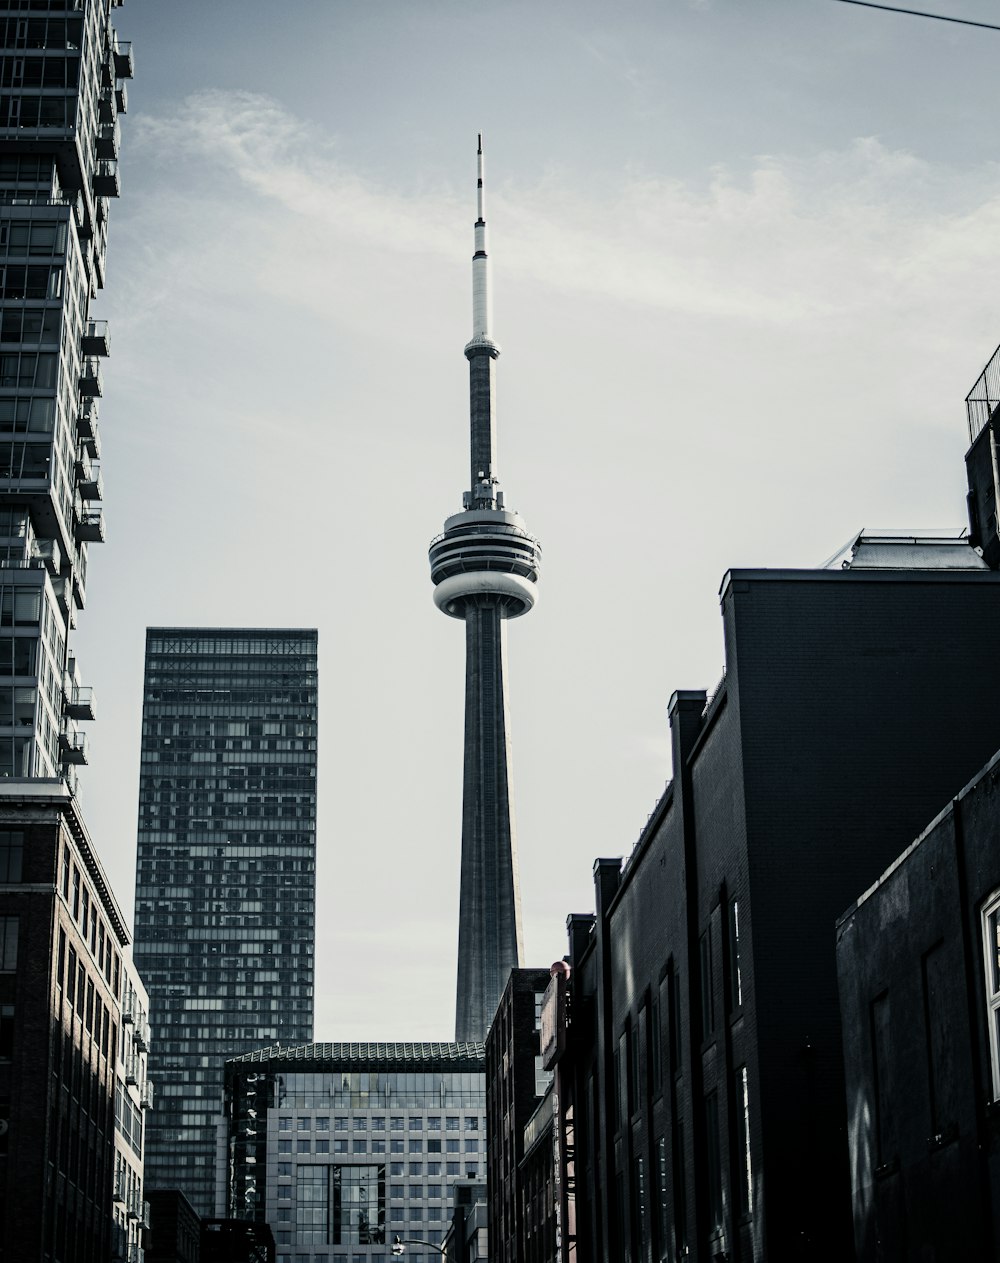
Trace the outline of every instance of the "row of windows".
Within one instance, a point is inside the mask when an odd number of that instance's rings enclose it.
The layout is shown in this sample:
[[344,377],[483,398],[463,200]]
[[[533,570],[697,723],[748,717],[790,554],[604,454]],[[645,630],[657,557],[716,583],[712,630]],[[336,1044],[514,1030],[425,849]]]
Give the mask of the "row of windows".
[[[445,1152],[475,1154],[479,1152],[480,1142],[475,1139],[441,1141],[432,1139],[424,1140],[412,1139],[408,1142],[394,1138],[389,1141],[388,1152],[392,1153],[429,1154]],[[383,1154],[387,1152],[386,1141],[374,1138],[355,1139],[349,1142],[346,1138],[335,1138],[332,1143],[332,1153]],[[331,1141],[323,1139],[300,1139],[295,1142],[295,1152],[301,1154],[331,1152]],[[278,1142],[278,1155],[287,1155],[293,1153],[291,1137]]]
[[[374,1115],[370,1116],[353,1116],[352,1127],[355,1132],[367,1131],[370,1125],[372,1131],[386,1131],[387,1120],[384,1116]],[[331,1118],[327,1115],[313,1116],[299,1116],[296,1121],[298,1131],[330,1130]],[[411,1116],[408,1120],[409,1131],[442,1130],[442,1115],[428,1116]],[[402,1116],[390,1116],[388,1123],[390,1130],[406,1130],[406,1119]],[[445,1128],[450,1131],[460,1130],[460,1116],[447,1115],[444,1120]],[[349,1116],[334,1116],[334,1129],[340,1131],[349,1130]],[[280,1131],[290,1131],[293,1127],[292,1116],[279,1116],[278,1125]],[[479,1116],[465,1116],[465,1129],[479,1131]]]
[[8,55],[0,59],[0,85],[7,88],[14,87],[74,88],[78,85],[80,58],[71,56],[24,56],[14,57]]

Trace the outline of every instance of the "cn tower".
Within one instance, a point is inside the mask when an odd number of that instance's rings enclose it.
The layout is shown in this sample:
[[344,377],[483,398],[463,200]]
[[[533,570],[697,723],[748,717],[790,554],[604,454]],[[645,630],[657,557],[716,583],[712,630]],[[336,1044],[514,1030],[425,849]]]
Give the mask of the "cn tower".
[[530,611],[534,605],[541,549],[517,514],[505,508],[497,470],[497,433],[495,415],[495,364],[501,350],[493,338],[482,137],[478,144],[478,209],[473,260],[473,335],[464,350],[470,369],[470,483],[463,495],[463,511],[446,519],[443,533],[431,542],[429,553],[435,603],[445,614],[464,621],[466,632],[466,683],[461,878],[456,1023],[456,1041],[483,1041],[511,969],[521,966],[522,952],[519,881],[511,785],[505,623]]

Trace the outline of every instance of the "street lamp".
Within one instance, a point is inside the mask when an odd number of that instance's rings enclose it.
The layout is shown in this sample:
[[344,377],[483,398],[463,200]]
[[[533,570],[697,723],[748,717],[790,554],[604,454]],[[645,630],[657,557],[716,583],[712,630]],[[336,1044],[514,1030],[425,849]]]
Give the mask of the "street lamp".
[[410,1245],[418,1246],[424,1249],[429,1248],[438,1252],[442,1257],[447,1259],[447,1252],[441,1247],[429,1242],[412,1239],[402,1239],[395,1233],[391,1251],[392,1255],[397,1256],[401,1256],[405,1254],[405,1246]]

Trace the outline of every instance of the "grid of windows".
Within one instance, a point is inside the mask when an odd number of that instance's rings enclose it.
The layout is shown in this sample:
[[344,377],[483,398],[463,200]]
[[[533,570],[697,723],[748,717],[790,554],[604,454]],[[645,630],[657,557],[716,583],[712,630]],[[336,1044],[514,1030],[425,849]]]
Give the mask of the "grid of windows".
[[[283,1234],[278,1243],[277,1263],[328,1263],[340,1245],[367,1263],[383,1263],[393,1236],[439,1243],[451,1214],[454,1184],[461,1179],[478,1179],[484,1173],[485,1075],[474,1069],[287,1071],[246,1059],[227,1067],[230,1146],[233,1162],[228,1211],[268,1220]],[[427,1151],[446,1137],[453,1143],[456,1159],[447,1163]],[[367,1104],[336,1114],[330,1101],[362,1095]],[[375,1157],[377,1143],[389,1148],[394,1141],[399,1146],[397,1156]],[[405,1111],[394,1115],[386,1105],[406,1093]],[[460,1113],[447,1115],[441,1105],[444,1100],[461,1100]],[[330,1138],[343,1149],[324,1158]],[[268,1102],[262,1128],[259,1103]],[[421,1253],[411,1246],[406,1257],[419,1258]],[[429,1250],[422,1263],[438,1256]]]
[[305,1043],[312,1037],[316,794],[317,641],[316,631],[150,629],[147,636],[141,760],[134,955],[159,1021],[151,1075],[164,1086],[146,1143],[149,1180],[182,1188],[200,1215],[214,1214],[215,1117],[221,1112],[223,1060],[270,1042]]

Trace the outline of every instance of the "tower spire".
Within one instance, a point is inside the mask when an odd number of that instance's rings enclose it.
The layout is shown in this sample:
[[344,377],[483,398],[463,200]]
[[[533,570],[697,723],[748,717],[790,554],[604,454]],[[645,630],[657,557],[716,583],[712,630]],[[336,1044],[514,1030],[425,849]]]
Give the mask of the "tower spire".
[[465,348],[470,374],[470,489],[463,494],[463,511],[446,519],[443,533],[432,542],[429,555],[435,602],[443,612],[466,623],[465,745],[456,1032],[457,1041],[483,1040],[511,970],[521,963],[520,899],[515,829],[511,788],[506,653],[506,622],[533,609],[541,549],[518,514],[505,509],[496,469],[496,436],[494,420],[494,368],[500,351],[493,339],[485,201],[483,145],[480,132],[477,156],[477,214],[473,263],[473,336]]
[[486,221],[483,138],[481,131],[478,135],[477,166],[477,219],[475,225],[475,252],[473,256],[473,322],[472,339],[469,346],[485,343],[492,343],[492,304],[490,268],[488,252],[488,231]]

